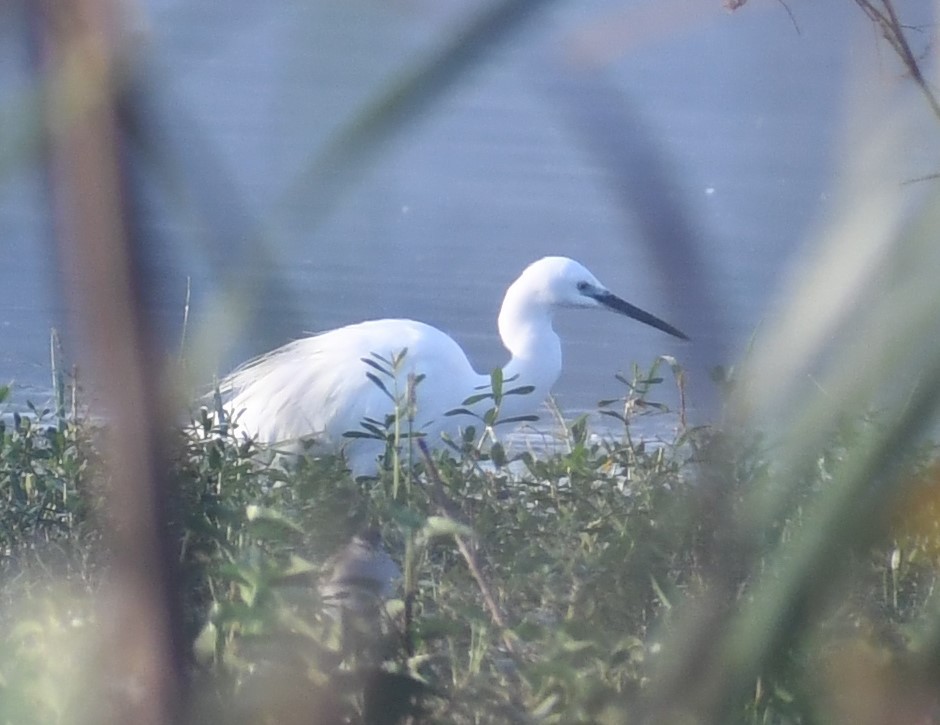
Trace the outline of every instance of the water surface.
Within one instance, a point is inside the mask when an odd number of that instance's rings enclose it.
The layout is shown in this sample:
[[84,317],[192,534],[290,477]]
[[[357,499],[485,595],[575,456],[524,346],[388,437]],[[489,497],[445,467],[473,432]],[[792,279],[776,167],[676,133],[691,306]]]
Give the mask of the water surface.
[[[773,312],[783,275],[829,209],[851,66],[886,53],[853,3],[788,2],[799,23],[798,33],[780,4],[754,2],[732,15],[698,1],[660,3],[560,2],[468,73],[378,155],[326,219],[312,216],[303,195],[283,203],[324,142],[401,69],[428,53],[459,25],[474,3],[227,3],[151,0],[141,32],[162,111],[164,140],[202,195],[175,198],[171,184],[143,171],[150,264],[156,278],[151,302],[170,350],[179,344],[188,279],[192,292],[189,337],[225,336],[212,359],[193,361],[205,382],[245,358],[303,334],[370,318],[412,316],[453,334],[481,372],[505,361],[494,325],[503,291],[528,262],[546,254],[577,257],[619,295],[683,328],[694,340],[689,345],[613,315],[564,311],[556,324],[565,341],[565,369],[555,390],[565,411],[592,410],[596,401],[621,392],[612,375],[667,353],[690,367],[692,406],[709,399],[708,367],[734,361],[761,320]],[[50,251],[50,230],[40,170],[28,165],[5,170],[0,190],[0,234],[6,259],[0,267],[0,380],[14,380],[16,400],[48,398],[48,328],[64,325],[67,309]],[[593,149],[571,110],[617,114],[598,101],[597,86],[630,112],[623,128],[625,141],[649,150],[669,172],[662,210],[625,208],[615,185],[631,173]],[[636,220],[680,208],[695,229],[695,262],[658,253]],[[9,103],[29,77],[26,48],[13,23],[2,31],[0,89]],[[590,92],[566,71],[564,51],[575,46],[601,61]],[[224,327],[223,291],[243,301],[253,315],[240,332]],[[260,251],[243,238],[256,224],[266,231],[267,245]],[[708,306],[688,291],[703,279],[711,296]],[[884,82],[896,82],[894,68],[885,60]]]

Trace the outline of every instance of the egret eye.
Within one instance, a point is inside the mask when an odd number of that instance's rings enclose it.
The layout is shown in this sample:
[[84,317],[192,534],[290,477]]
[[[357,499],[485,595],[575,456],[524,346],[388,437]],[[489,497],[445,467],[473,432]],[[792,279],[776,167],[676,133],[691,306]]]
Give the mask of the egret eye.
[[582,281],[577,283],[577,287],[578,291],[582,292],[582,293],[586,291],[590,286],[588,282],[584,281]]

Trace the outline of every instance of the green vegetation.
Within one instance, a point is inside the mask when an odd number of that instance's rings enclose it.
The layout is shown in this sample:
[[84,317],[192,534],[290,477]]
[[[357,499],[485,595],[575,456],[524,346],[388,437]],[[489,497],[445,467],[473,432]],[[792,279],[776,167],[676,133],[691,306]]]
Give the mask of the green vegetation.
[[[386,387],[402,414],[391,421],[369,420],[355,434],[387,441],[389,469],[373,480],[353,481],[336,459],[260,464],[213,410],[195,411],[191,435],[175,437],[171,465],[154,473],[158,435],[133,421],[160,421],[156,405],[181,378],[157,364],[140,340],[140,290],[106,281],[147,278],[138,270],[91,265],[101,276],[67,301],[83,329],[110,334],[96,340],[89,370],[105,380],[124,443],[105,454],[105,432],[67,400],[61,373],[53,372],[56,402],[51,409],[16,409],[0,394],[0,725],[163,721],[174,685],[137,708],[173,657],[129,630],[158,630],[161,622],[125,620],[146,595],[174,594],[182,604],[188,690],[178,701],[180,723],[587,723],[940,723],[940,592],[940,460],[933,445],[940,403],[940,284],[940,195],[918,104],[940,119],[932,81],[919,65],[937,47],[926,30],[898,16],[892,0],[855,0],[901,64],[854,77],[867,102],[844,113],[862,125],[841,137],[829,208],[778,306],[773,306],[742,371],[720,377],[729,401],[720,423],[695,429],[657,403],[667,366],[682,389],[681,369],[670,359],[621,379],[623,395],[600,406],[615,429],[597,440],[584,419],[569,421],[551,446],[521,453],[501,439],[500,399],[525,392],[494,378],[483,448],[469,435],[431,465],[413,444],[408,409],[418,378],[403,391]],[[266,216],[233,225],[213,209],[252,209],[235,196],[217,205],[195,183],[236,194],[181,102],[162,103],[161,79],[137,67],[128,41],[113,59],[101,41],[122,25],[105,12],[80,19],[71,4],[51,4],[20,30],[49,56],[10,103],[0,145],[4,174],[62,156],[50,181],[52,198],[85,200],[87,215],[56,212],[64,270],[83,259],[132,262],[160,241],[147,235],[130,184],[111,169],[128,148],[192,224],[190,241],[218,261],[219,304],[236,320],[258,305],[237,270],[264,267],[288,228],[315,232],[374,157],[500,43],[510,43],[551,4],[506,0],[488,6],[413,65],[399,69],[328,138],[315,157],[297,159],[301,173],[277,184],[284,192]],[[658,198],[647,219],[679,217],[678,184],[649,160],[638,168],[624,129],[636,128],[614,85],[605,94],[602,71],[596,97],[573,86],[558,99],[599,122],[571,124],[630,216]],[[370,617],[336,613],[317,586],[329,558],[362,526],[378,526],[405,575],[394,597]],[[157,488],[168,482],[177,582],[145,570],[159,555],[125,557],[124,590],[114,584],[122,550],[105,542],[160,541],[128,525],[111,537],[116,521],[149,521],[146,501],[135,518],[114,515]],[[737,304],[701,264],[701,294],[685,279],[685,302],[717,320],[722,305]],[[674,436],[654,443],[630,434],[639,415],[660,415]],[[205,349],[184,356],[203,365],[215,344],[235,336],[224,326],[187,336]],[[187,128],[194,159],[167,141],[166,112]],[[692,234],[670,257],[714,254]],[[887,77],[910,78],[919,98],[893,95]],[[719,362],[703,346],[690,348],[690,370]],[[153,382],[150,397],[118,388],[133,379]],[[129,310],[124,327],[102,323],[101,311]],[[398,361],[375,359],[377,385]],[[642,181],[647,193],[631,201],[618,192]],[[705,216],[676,228],[709,230]],[[638,237],[654,249],[668,235]],[[150,574],[159,586],[138,586]]]
[[[687,429],[655,399],[663,384],[658,364],[625,378],[622,399],[604,403],[621,428],[593,437],[584,418],[571,422],[551,450],[520,452],[459,441],[433,465],[402,466],[407,456],[388,456],[399,465],[370,480],[354,481],[333,458],[258,465],[250,445],[238,444],[211,409],[196,413],[192,434],[178,439],[173,475],[179,488],[171,524],[177,541],[193,682],[184,722],[438,722],[445,723],[690,721],[681,700],[664,692],[699,692],[710,671],[683,671],[691,648],[704,647],[702,662],[752,644],[730,638],[745,625],[768,585],[800,587],[787,576],[808,542],[833,532],[815,530],[820,503],[833,493],[844,465],[882,425],[878,416],[845,421],[787,492],[786,516],[772,516],[750,537],[734,524],[756,519],[752,495],[790,477],[761,436],[741,430]],[[921,715],[936,704],[928,684],[937,658],[936,596],[940,486],[932,448],[904,455],[903,475],[915,481],[873,516],[865,536],[836,532],[837,565],[804,572],[827,580],[782,621],[767,621],[752,641],[772,636],[771,651],[723,704],[723,720],[749,723],[882,722],[902,708]],[[94,426],[80,418],[34,409],[6,417],[0,431],[0,541],[3,608],[0,623],[0,723],[100,722],[134,686],[109,671],[98,633],[109,625],[103,590],[109,559],[100,544],[96,497],[104,488]],[[331,618],[316,586],[326,558],[365,525],[378,526],[406,576],[380,616]],[[661,415],[662,429],[678,428],[673,438],[654,444],[633,439],[629,429],[639,415]],[[713,618],[701,641],[689,633],[690,613]],[[384,424],[392,449],[406,441],[396,420]],[[497,379],[494,410],[504,394]],[[498,424],[495,412],[480,424]],[[373,420],[365,430],[383,433]]]

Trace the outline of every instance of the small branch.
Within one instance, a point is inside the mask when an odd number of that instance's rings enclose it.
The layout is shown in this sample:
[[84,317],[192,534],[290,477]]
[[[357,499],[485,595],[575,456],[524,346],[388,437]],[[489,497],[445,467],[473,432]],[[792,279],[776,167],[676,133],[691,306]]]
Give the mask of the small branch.
[[785,0],[778,0],[779,4],[783,6],[784,9],[788,15],[795,30],[798,35],[801,35],[801,31],[794,14],[789,6]]
[[[465,537],[456,535],[457,547],[465,560],[472,576],[476,582],[492,620],[500,629],[503,642],[510,655],[517,659],[519,655],[517,639],[509,629],[506,616],[499,604],[487,579],[484,575],[476,546]],[[431,484],[430,492],[432,500],[444,515],[462,524],[467,524],[459,508],[444,490],[438,470],[433,461],[426,443],[424,439],[419,439],[418,443],[425,460]]]
[[[801,31],[794,14],[785,0],[776,0],[784,9],[788,15],[793,26],[797,34],[801,34]],[[724,0],[724,6],[730,13],[745,5],[748,0]]]
[[901,181],[901,185],[904,186],[927,181],[931,181],[940,179],[940,173],[932,173],[926,175],[909,179],[902,182]]
[[873,23],[879,27],[885,40],[889,43],[902,62],[911,77],[921,90],[935,116],[940,120],[940,102],[934,94],[923,75],[917,60],[908,43],[904,31],[905,27],[901,24],[893,5],[893,0],[881,0],[884,11],[875,6],[873,0],[854,0]]

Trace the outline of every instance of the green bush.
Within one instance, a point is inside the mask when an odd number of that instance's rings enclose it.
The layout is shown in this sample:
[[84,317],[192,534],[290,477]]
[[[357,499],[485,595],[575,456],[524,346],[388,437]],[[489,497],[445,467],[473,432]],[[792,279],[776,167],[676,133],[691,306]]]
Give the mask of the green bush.
[[[337,458],[263,461],[213,410],[198,410],[188,433],[177,438],[172,468],[179,489],[170,526],[178,543],[182,597],[192,656],[191,721],[246,722],[623,722],[640,715],[669,674],[684,613],[719,599],[723,618],[749,605],[755,580],[773,578],[779,564],[773,553],[806,535],[804,515],[876,419],[847,423],[825,446],[814,467],[789,494],[789,513],[746,540],[727,525],[747,520],[750,492],[781,474],[767,442],[755,432],[684,428],[653,399],[662,383],[656,366],[627,378],[616,416],[620,428],[593,435],[585,417],[566,424],[561,438],[541,451],[524,446],[475,447],[469,438],[411,470],[401,455],[375,478],[354,481]],[[48,412],[32,408],[4,423],[0,456],[5,610],[0,651],[0,722],[94,722],[106,706],[109,685],[93,675],[104,612],[94,598],[108,570],[98,544],[95,498],[103,488],[95,425],[87,420],[50,421]],[[925,673],[919,654],[931,643],[937,559],[935,456],[929,447],[907,462],[920,483],[884,517],[885,529],[872,546],[845,548],[839,598],[814,603],[765,667],[749,674],[750,687],[729,708],[742,723],[848,721],[857,704],[847,693],[874,679],[887,691],[907,673]],[[330,612],[316,587],[329,556],[363,526],[378,526],[405,575],[393,599],[366,617]],[[668,441],[638,441],[629,430],[639,414],[654,414],[677,431]],[[661,705],[655,720],[682,718]],[[710,646],[723,645],[718,623]],[[475,573],[463,552],[475,551]]]

